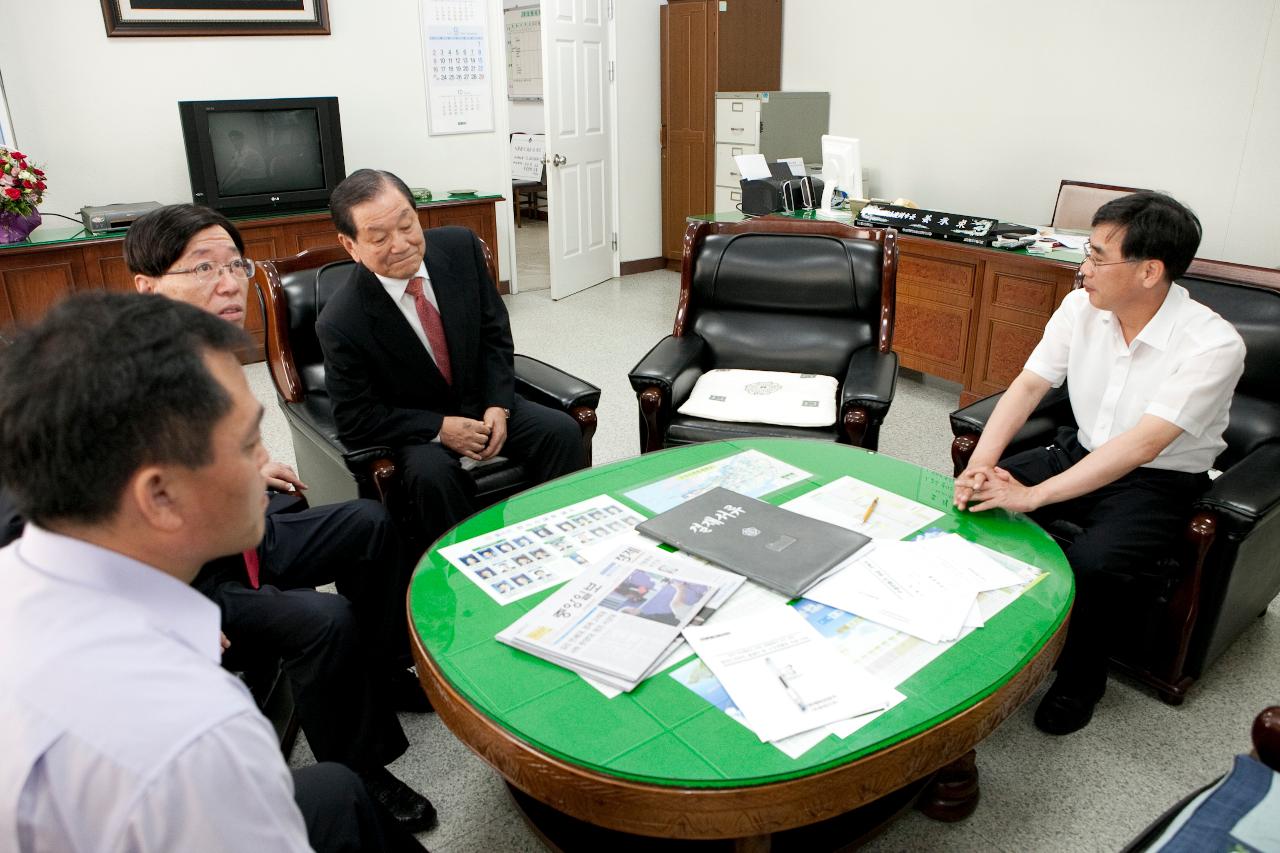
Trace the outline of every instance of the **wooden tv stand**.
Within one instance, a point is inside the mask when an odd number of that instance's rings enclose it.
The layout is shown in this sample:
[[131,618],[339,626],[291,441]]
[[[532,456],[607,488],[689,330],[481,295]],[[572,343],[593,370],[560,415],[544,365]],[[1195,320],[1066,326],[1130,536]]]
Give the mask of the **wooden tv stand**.
[[[82,229],[50,227],[60,220],[50,219],[33,233],[34,241],[0,246],[0,329],[36,322],[48,308],[69,293],[90,290],[134,292],[134,285],[123,258],[123,234],[88,235]],[[232,219],[244,238],[247,257],[260,260],[290,256],[307,249],[337,245],[337,235],[327,210]],[[506,292],[498,273],[496,203],[504,199],[499,194],[418,203],[418,216],[424,228],[458,224],[470,228],[494,249],[491,273],[501,292]],[[256,343],[247,361],[263,360],[263,321],[260,306],[250,285],[245,327]]]

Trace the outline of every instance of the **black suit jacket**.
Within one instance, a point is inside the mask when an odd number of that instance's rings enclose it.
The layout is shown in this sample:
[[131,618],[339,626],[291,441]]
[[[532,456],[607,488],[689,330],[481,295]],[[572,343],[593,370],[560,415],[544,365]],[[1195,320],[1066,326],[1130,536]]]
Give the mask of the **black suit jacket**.
[[325,378],[339,435],[349,446],[401,446],[431,441],[438,434],[444,417],[455,414],[479,419],[490,405],[511,408],[514,402],[513,347],[508,314],[487,270],[481,241],[470,231],[459,226],[426,230],[425,263],[444,325],[453,376],[452,386],[447,383],[406,319],[373,273],[357,263],[349,281],[332,296],[319,315],[315,328],[324,354]]

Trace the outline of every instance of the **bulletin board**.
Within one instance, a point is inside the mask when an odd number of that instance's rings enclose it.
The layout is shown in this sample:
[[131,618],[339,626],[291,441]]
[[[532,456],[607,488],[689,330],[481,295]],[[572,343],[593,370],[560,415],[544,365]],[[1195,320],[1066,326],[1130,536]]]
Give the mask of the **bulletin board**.
[[428,131],[430,135],[456,134],[493,131],[494,126],[491,56],[488,40],[488,21],[485,0],[421,0],[421,18],[428,105]]
[[541,27],[539,4],[506,9],[504,15],[506,41],[508,100],[543,100]]

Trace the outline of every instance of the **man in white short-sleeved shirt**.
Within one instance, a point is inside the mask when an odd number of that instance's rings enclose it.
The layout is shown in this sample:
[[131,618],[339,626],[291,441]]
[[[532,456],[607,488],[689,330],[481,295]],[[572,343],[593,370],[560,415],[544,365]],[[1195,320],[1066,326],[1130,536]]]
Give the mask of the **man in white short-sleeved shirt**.
[[0,479],[28,523],[22,536],[0,552],[5,591],[0,606],[0,849],[19,851],[272,851],[421,849],[373,802],[355,773],[338,764],[320,764],[290,774],[273,731],[240,681],[220,667],[219,608],[188,585],[207,560],[250,547],[263,535],[266,455],[259,432],[262,411],[235,356],[248,337],[214,315],[164,297],[97,293],[66,300],[0,355]]
[[[977,512],[996,507],[1031,513],[1041,525],[1064,519],[1083,529],[1066,551],[1075,576],[1077,596],[1057,678],[1035,713],[1036,725],[1050,734],[1067,734],[1086,726],[1105,689],[1111,629],[1126,619],[1123,603],[1135,590],[1135,575],[1152,572],[1157,557],[1173,542],[1193,500],[1208,484],[1207,472],[1225,445],[1223,438],[1234,388],[1243,370],[1245,347],[1234,327],[1173,283],[1188,267],[1200,243],[1200,223],[1190,210],[1166,195],[1144,191],[1117,199],[1097,210],[1082,266],[1083,288],[1070,293],[1050,319],[1042,339],[995,408],[966,469],[956,478],[956,506]],[[1006,447],[1047,392],[1068,380],[1068,395],[1078,429],[1060,430],[1054,444],[1001,459]]]

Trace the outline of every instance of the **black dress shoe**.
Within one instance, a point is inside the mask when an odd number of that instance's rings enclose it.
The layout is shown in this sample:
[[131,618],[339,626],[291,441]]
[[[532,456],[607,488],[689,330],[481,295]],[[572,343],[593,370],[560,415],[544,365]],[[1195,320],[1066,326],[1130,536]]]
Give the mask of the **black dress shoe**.
[[431,703],[415,674],[409,670],[401,669],[395,671],[390,680],[388,691],[393,710],[418,713],[426,713],[433,710]]
[[1086,697],[1057,689],[1056,684],[1046,695],[1037,708],[1034,717],[1035,726],[1047,734],[1062,736],[1075,732],[1085,727],[1091,720],[1098,699]]
[[427,798],[415,791],[383,767],[359,773],[371,797],[390,813],[400,826],[407,832],[416,833],[431,829],[437,822],[437,811]]

